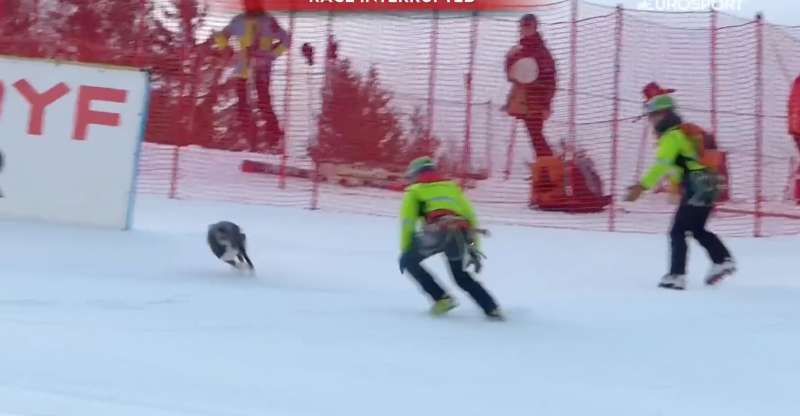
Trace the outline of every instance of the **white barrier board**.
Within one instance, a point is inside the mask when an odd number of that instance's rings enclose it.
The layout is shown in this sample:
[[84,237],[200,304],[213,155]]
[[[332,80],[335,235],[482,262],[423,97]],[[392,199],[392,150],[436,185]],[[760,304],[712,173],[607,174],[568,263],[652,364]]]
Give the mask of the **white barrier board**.
[[0,56],[0,151],[4,155],[0,173],[0,219],[28,219],[70,224],[126,229],[130,227],[139,152],[147,116],[149,89],[149,75],[140,70],[52,62]]

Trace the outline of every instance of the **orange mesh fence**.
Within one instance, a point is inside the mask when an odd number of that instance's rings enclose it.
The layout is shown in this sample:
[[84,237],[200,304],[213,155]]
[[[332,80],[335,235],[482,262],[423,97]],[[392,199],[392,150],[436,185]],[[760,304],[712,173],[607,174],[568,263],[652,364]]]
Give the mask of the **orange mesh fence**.
[[[656,137],[642,115],[642,88],[651,81],[674,90],[682,117],[712,133],[727,174],[727,195],[714,214],[714,227],[731,236],[800,234],[797,179],[799,142],[788,133],[788,102],[792,85],[800,73],[800,28],[770,25],[760,19],[746,20],[719,13],[657,13],[627,10],[568,0],[531,8],[539,21],[539,31],[556,64],[556,89],[541,131],[555,154],[553,160],[534,155],[529,119],[510,117],[506,107],[511,86],[506,74],[505,57],[519,41],[519,13],[275,14],[276,23],[292,37],[288,50],[258,75],[242,81],[236,68],[243,54],[235,36],[226,50],[217,47],[213,36],[235,16],[193,0],[164,0],[157,2],[121,2],[66,0],[46,4],[30,0],[13,0],[3,9],[0,48],[2,54],[125,65],[151,69],[153,76],[151,108],[140,165],[138,192],[179,199],[218,200],[390,215],[397,212],[406,162],[421,154],[434,154],[444,171],[464,184],[484,221],[535,226],[635,232],[664,232],[671,218],[667,191],[654,193],[635,203],[622,203],[622,196],[653,161]],[[280,134],[270,122],[270,107],[277,118]]]

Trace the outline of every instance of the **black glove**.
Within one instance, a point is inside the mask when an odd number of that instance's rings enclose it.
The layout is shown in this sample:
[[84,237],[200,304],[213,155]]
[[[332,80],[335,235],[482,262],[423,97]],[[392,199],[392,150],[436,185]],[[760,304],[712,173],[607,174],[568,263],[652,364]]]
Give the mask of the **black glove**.
[[401,254],[398,261],[399,265],[399,268],[402,275],[405,272],[409,264],[414,264],[414,262],[418,261],[417,257],[418,255],[414,249],[410,249]]
[[402,274],[405,272],[406,254],[407,253],[402,253],[400,256],[398,261],[400,273]]
[[482,269],[482,259],[485,259],[486,257],[483,253],[478,250],[474,245],[470,245],[468,249],[469,259],[466,264],[466,268],[469,268],[471,265],[474,269],[475,273],[480,273]]

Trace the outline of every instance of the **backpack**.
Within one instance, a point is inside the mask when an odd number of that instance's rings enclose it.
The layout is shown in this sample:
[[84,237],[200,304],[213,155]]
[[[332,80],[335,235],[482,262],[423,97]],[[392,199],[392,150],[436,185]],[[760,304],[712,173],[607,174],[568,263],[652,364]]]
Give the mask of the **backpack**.
[[719,187],[718,194],[714,195],[713,199],[720,202],[728,201],[730,198],[727,163],[727,153],[719,150],[714,135],[706,131],[701,127],[692,123],[685,123],[680,126],[683,133],[694,143],[697,153],[697,161],[706,167],[710,172],[714,174],[715,186]]
[[706,131],[701,127],[693,123],[683,123],[680,127],[681,131],[693,142],[696,150],[698,160],[702,160],[705,155],[705,150],[715,150],[717,146],[716,145],[714,136]]

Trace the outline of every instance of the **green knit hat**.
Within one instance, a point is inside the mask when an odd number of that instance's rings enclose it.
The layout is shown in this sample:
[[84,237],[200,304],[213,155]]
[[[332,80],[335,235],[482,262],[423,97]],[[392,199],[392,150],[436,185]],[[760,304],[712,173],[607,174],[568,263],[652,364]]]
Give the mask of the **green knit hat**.
[[665,94],[655,96],[646,102],[644,106],[645,108],[645,113],[649,114],[660,111],[673,109],[676,108],[676,104],[674,100],[671,96]]
[[427,156],[423,156],[415,159],[410,162],[407,168],[406,173],[406,177],[410,177],[415,175],[424,169],[435,169],[435,163],[432,158]]

